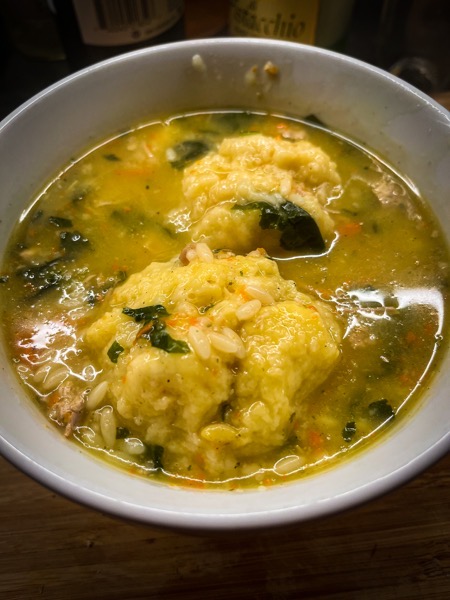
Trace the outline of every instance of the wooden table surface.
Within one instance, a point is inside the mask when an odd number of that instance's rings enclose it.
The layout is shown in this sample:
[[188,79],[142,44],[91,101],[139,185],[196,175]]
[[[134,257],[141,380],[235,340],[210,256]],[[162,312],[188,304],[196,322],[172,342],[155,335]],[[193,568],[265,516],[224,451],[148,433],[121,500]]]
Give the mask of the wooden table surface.
[[266,600],[308,599],[321,600],[444,600],[450,598],[450,454],[407,485],[365,505],[342,514],[279,530],[215,535],[189,535],[124,522],[73,503],[44,488],[0,459],[0,598],[7,600],[48,599],[96,599],[100,600],[169,599],[197,600],[204,598]]

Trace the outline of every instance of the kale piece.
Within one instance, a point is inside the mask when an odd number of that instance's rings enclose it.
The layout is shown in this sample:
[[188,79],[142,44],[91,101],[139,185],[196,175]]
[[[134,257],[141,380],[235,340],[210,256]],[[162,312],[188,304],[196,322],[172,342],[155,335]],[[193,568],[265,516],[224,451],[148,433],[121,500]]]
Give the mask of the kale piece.
[[182,340],[174,340],[166,330],[166,324],[159,318],[169,316],[169,314],[163,305],[153,305],[136,309],[125,307],[122,312],[133,319],[138,323],[142,323],[143,325],[141,336],[149,341],[152,345],[169,353],[188,353],[190,349],[187,343]]
[[126,315],[131,317],[137,322],[142,322],[145,324],[161,316],[168,316],[169,314],[166,309],[163,305],[153,305],[135,309],[125,307],[122,312]]
[[368,407],[369,416],[381,422],[393,418],[395,415],[395,411],[391,406],[386,399],[380,399],[382,400],[375,401],[369,404]]
[[89,245],[89,240],[85,237],[78,231],[62,231],[59,236],[60,238],[60,245],[66,252],[70,252],[77,251]]
[[178,170],[181,170],[196,160],[208,153],[210,149],[209,144],[201,140],[197,140],[186,140],[176,145],[171,149],[173,153],[173,158],[171,157],[169,161],[172,167]]
[[54,216],[50,216],[48,219],[49,222],[55,226],[59,228],[70,228],[74,225],[73,224],[71,220],[63,217]]
[[163,470],[163,463],[164,447],[160,445],[154,444],[146,444],[146,450],[144,456],[144,460],[150,460],[153,464],[153,468],[156,470]]
[[60,267],[62,257],[61,257],[36,265],[29,266],[21,268],[16,271],[16,275],[25,281],[25,288],[29,291],[28,298],[34,298],[49,290],[57,287],[67,279]]
[[234,205],[233,210],[260,210],[260,219],[259,224],[262,229],[274,229],[281,231],[280,243],[281,247],[287,250],[308,250],[316,252],[322,252],[325,248],[325,243],[317,224],[311,215],[302,208],[291,202],[283,199],[282,203],[278,204],[262,201]]
[[115,340],[110,347],[107,352],[107,354],[112,363],[117,363],[118,358],[120,355],[124,350],[124,348]]
[[343,439],[347,442],[350,442],[356,433],[357,429],[356,428],[356,424],[353,420],[352,422],[347,422],[345,426],[342,431],[342,435]]

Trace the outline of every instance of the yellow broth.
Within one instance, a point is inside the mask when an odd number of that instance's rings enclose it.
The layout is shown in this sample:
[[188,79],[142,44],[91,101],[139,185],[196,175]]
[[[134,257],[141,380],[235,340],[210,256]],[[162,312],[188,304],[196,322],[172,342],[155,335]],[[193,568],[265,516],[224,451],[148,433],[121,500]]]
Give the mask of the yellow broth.
[[[167,159],[172,149],[185,140],[194,140],[214,149],[223,138],[261,133],[275,138],[294,139],[304,137],[323,149],[335,163],[342,181],[339,190],[326,206],[335,223],[334,236],[323,253],[296,253],[278,248],[267,231],[268,252],[276,261],[283,277],[294,281],[298,288],[329,305],[342,328],[341,358],[330,376],[302,402],[301,411],[292,414],[291,433],[283,445],[269,453],[235,466],[221,479],[211,481],[201,475],[201,457],[186,470],[167,469],[162,448],[146,448],[145,453],[133,453],[133,441],[141,434],[115,414],[116,438],[112,448],[103,442],[98,414],[110,406],[107,398],[94,411],[81,406],[69,437],[130,471],[165,481],[198,487],[211,486],[227,489],[251,485],[268,485],[311,473],[378,439],[419,400],[438,361],[442,347],[448,342],[448,253],[439,227],[423,199],[397,174],[373,154],[313,122],[301,122],[277,116],[240,113],[207,113],[176,117],[163,122],[147,124],[106,142],[70,164],[35,198],[24,213],[8,245],[2,269],[0,289],[4,335],[15,370],[31,396],[56,425],[67,432],[67,423],[51,408],[61,400],[59,389],[71,381],[87,393],[94,388],[102,371],[96,356],[87,352],[83,333],[98,317],[113,289],[154,261],[169,261],[191,241],[185,224],[171,221],[167,215],[187,207],[182,192],[183,164],[175,166]],[[276,465],[301,451],[302,461],[293,471],[278,469]],[[188,157],[186,165],[199,157]]]

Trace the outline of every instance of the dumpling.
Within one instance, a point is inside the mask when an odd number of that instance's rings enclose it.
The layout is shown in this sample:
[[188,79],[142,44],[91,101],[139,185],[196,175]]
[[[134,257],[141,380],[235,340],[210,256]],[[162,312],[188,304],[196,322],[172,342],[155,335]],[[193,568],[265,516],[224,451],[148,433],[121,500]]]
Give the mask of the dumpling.
[[189,245],[179,258],[166,263],[153,263],[141,272],[133,275],[112,294],[105,312],[86,332],[85,341],[89,350],[100,357],[102,376],[108,383],[111,404],[146,443],[165,447],[165,461],[177,466],[174,471],[188,469],[200,452],[208,478],[218,477],[225,462],[238,461],[240,457],[256,456],[282,445],[289,434],[289,421],[304,398],[329,375],[339,357],[340,329],[331,313],[324,304],[298,291],[294,283],[282,278],[275,263],[261,251],[254,251],[245,256],[224,252],[213,253],[204,243]]

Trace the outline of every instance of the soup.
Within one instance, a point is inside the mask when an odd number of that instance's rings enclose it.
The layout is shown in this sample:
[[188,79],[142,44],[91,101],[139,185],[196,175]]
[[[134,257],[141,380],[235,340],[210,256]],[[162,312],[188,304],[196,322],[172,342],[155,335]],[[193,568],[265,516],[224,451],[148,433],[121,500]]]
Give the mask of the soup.
[[378,440],[395,422],[413,408],[437,364],[446,334],[448,299],[448,254],[438,225],[412,186],[375,155],[312,121],[298,121],[274,115],[228,112],[185,115],[141,126],[107,141],[71,162],[30,204],[9,242],[0,281],[5,339],[20,380],[48,418],[69,438],[127,470],[153,479],[196,487],[234,488],[269,485],[315,472]]

